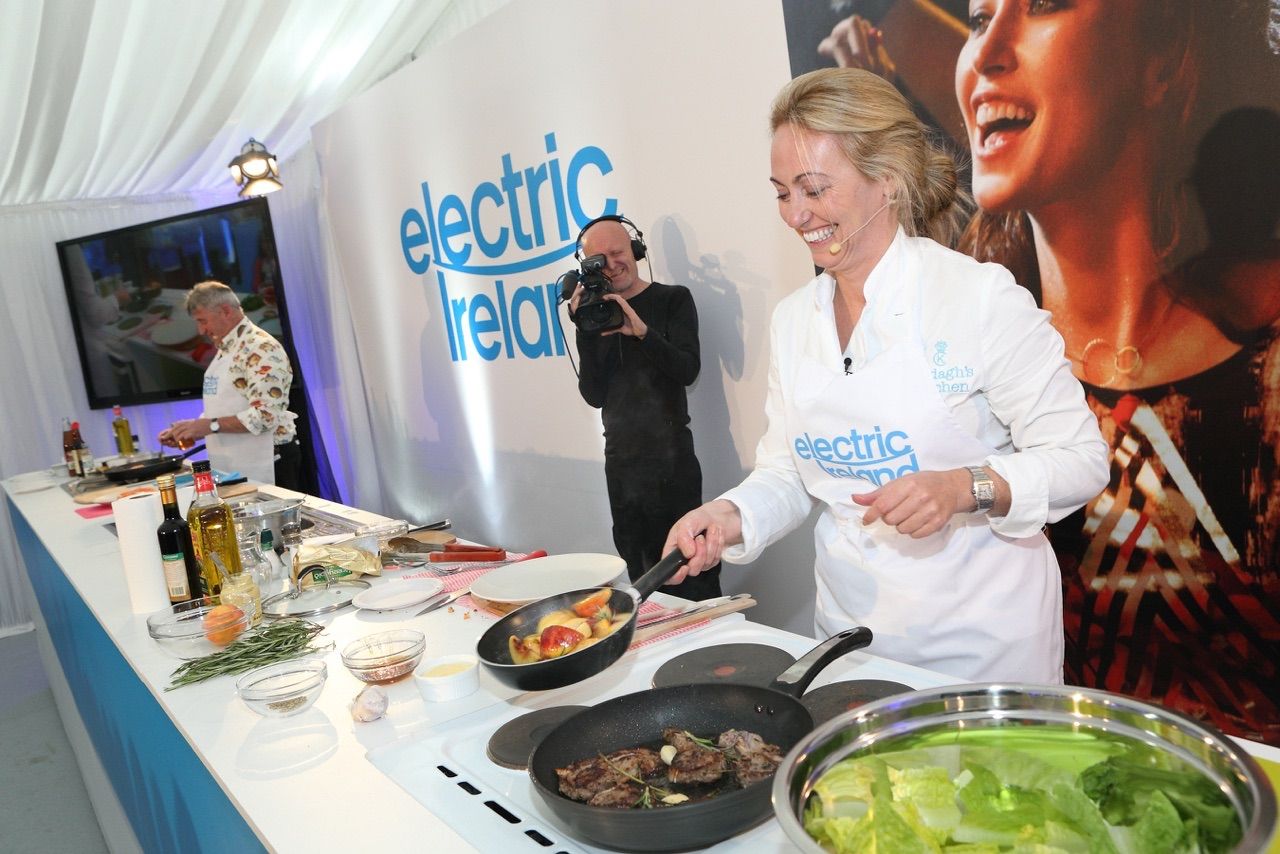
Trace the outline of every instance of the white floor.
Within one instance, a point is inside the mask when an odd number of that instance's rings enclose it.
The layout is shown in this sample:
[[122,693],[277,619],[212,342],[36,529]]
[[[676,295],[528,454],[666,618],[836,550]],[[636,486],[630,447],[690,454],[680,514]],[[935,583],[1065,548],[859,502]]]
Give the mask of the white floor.
[[94,854],[108,851],[100,831],[57,710],[37,650],[35,633],[31,631],[0,638],[0,849],[7,854],[63,852],[70,854]]

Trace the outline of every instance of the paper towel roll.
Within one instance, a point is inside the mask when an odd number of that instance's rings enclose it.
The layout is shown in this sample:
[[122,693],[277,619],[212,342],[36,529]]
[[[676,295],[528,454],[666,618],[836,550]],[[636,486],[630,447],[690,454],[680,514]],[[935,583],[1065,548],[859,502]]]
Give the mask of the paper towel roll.
[[124,569],[124,574],[132,611],[136,613],[148,613],[168,608],[170,604],[164,577],[161,555],[156,531],[164,516],[159,493],[150,492],[117,499],[112,505]]
[[195,497],[195,487],[193,483],[177,488],[176,493],[177,503],[180,515],[185,519],[189,508]]

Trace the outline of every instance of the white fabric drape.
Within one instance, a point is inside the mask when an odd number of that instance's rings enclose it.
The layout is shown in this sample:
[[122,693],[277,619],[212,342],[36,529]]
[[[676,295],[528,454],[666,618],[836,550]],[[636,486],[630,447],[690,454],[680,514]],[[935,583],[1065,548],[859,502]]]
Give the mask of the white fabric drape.
[[341,270],[334,256],[320,197],[320,174],[313,147],[309,144],[286,164],[290,178],[289,191],[268,196],[281,263],[290,323],[316,429],[340,490],[339,501],[369,509],[385,507],[372,462],[375,453],[346,290],[341,284]]
[[259,0],[27,0],[4,3],[5,23],[0,32],[0,117],[6,132],[0,136],[0,206],[58,200],[125,197],[216,189],[227,183],[226,165],[252,134],[281,158],[288,158],[309,141],[310,125],[406,61],[461,20],[480,16],[495,3],[404,0],[326,0],[320,3]]

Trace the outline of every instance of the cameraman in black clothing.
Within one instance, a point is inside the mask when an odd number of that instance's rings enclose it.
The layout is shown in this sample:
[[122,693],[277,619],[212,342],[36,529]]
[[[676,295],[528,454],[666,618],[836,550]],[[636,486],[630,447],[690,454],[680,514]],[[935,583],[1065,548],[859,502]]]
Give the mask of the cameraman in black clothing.
[[[580,257],[603,255],[610,289],[603,299],[616,302],[621,310],[621,326],[600,332],[577,331],[576,339],[581,365],[578,390],[589,405],[602,409],[605,441],[605,470],[612,517],[615,546],[633,581],[656,562],[671,527],[683,514],[702,503],[700,466],[695,456],[685,389],[698,375],[700,364],[697,313],[689,289],[640,279],[637,264],[646,251],[640,231],[627,232],[628,219],[609,216],[589,222],[579,235]],[[695,600],[720,596],[719,566],[662,591]],[[576,312],[584,289],[579,285],[570,300],[570,317]]]

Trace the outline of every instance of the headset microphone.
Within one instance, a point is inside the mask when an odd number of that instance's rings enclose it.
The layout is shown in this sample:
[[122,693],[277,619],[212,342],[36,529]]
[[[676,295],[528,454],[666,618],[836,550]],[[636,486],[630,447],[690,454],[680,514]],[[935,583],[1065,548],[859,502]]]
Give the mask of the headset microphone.
[[[881,212],[890,205],[890,202],[886,202],[861,225],[845,238],[844,241],[850,240],[871,223],[876,217]],[[838,255],[844,247],[844,243],[838,240],[829,247],[829,253],[833,255]]]

